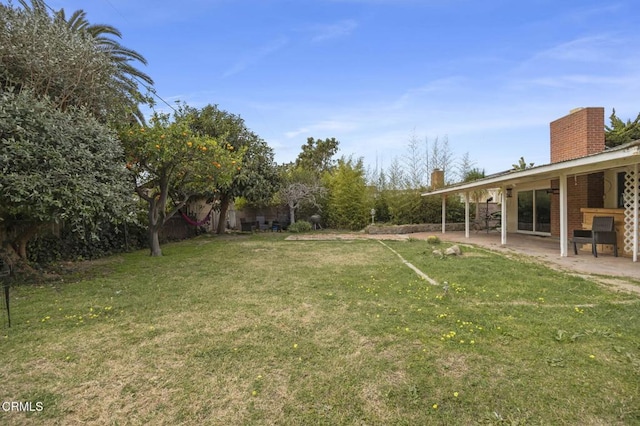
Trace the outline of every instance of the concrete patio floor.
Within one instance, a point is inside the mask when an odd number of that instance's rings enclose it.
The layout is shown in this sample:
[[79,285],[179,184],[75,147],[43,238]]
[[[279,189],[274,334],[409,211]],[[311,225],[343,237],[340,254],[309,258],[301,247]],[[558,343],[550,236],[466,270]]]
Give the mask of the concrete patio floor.
[[574,254],[572,244],[569,248],[567,257],[560,257],[560,243],[558,238],[512,233],[507,234],[507,243],[504,247],[501,243],[501,235],[497,232],[471,232],[470,236],[466,239],[464,232],[448,232],[444,233],[426,233],[410,234],[414,238],[425,239],[430,235],[436,235],[444,241],[454,242],[460,244],[471,244],[501,252],[527,255],[551,267],[573,273],[584,275],[594,275],[614,278],[614,281],[627,281],[632,286],[628,290],[640,293],[640,262],[634,262],[628,257],[615,257],[611,254],[603,253],[599,254],[597,258],[592,255],[590,251],[579,251],[578,256]]

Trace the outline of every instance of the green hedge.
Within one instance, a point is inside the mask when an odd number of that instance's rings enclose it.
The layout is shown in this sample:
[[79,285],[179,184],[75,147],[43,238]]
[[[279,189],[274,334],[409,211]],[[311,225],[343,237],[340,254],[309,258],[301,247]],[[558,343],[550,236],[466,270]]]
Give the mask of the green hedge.
[[138,225],[129,224],[116,226],[112,224],[103,224],[97,235],[98,239],[84,239],[69,229],[62,229],[58,235],[44,234],[32,239],[28,245],[28,256],[30,261],[40,264],[44,264],[59,261],[83,260],[94,259],[117,253],[139,249],[147,245],[148,238],[146,228]]

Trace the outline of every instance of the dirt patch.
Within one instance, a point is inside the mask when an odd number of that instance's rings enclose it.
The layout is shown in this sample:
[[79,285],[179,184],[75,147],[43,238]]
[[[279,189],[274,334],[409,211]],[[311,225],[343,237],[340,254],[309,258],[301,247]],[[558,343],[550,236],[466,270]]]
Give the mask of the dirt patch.
[[595,281],[604,286],[610,288],[615,291],[620,291],[640,295],[640,286],[639,286],[628,281],[623,278],[613,278],[599,277],[590,275],[572,274],[589,280]]
[[460,379],[467,375],[469,371],[469,368],[467,360],[465,356],[460,354],[452,354],[440,359],[436,365],[437,370],[441,375],[455,378]]

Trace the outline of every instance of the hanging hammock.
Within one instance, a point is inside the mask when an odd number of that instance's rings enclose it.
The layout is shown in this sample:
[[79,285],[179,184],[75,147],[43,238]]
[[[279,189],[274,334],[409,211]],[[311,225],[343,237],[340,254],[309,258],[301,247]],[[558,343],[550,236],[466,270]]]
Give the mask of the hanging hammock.
[[195,221],[188,216],[181,210],[179,210],[179,211],[183,218],[186,222],[193,226],[199,227],[204,225],[208,223],[210,220],[211,214],[213,210],[213,205],[212,207],[208,213],[205,217],[205,218],[200,221]]

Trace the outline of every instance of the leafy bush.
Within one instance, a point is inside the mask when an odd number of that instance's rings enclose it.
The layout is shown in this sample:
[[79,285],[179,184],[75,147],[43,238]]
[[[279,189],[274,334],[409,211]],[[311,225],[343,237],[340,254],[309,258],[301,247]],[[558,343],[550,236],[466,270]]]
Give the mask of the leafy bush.
[[127,213],[132,208],[131,183],[127,170],[123,166],[123,151],[114,132],[99,122],[83,109],[69,108],[63,111],[57,109],[49,99],[40,100],[27,90],[16,92],[7,90],[0,93],[0,226],[14,229],[10,242],[21,257],[27,258],[27,242],[34,234],[35,229],[51,223],[63,222],[77,234],[87,233],[88,239],[103,222],[118,222],[126,219]]
[[288,230],[293,233],[297,233],[310,232],[312,229],[312,225],[309,221],[299,220],[294,223],[290,225],[289,224]]
[[438,244],[442,241],[436,236],[429,236],[426,241],[430,244]]
[[132,224],[118,226],[108,223],[102,225],[95,238],[84,238],[69,227],[63,228],[57,236],[51,233],[37,236],[28,242],[28,260],[40,264],[44,264],[58,261],[81,260],[95,259],[117,253],[139,249],[145,246],[147,242],[147,230],[143,226]]
[[[410,224],[433,223],[440,223],[442,219],[442,199],[438,196],[421,196],[422,191],[396,190],[385,190],[379,192],[377,197],[374,201],[377,221],[388,221],[393,224]],[[457,197],[448,197],[446,203],[446,221],[450,223],[460,222],[464,222],[464,203]]]

